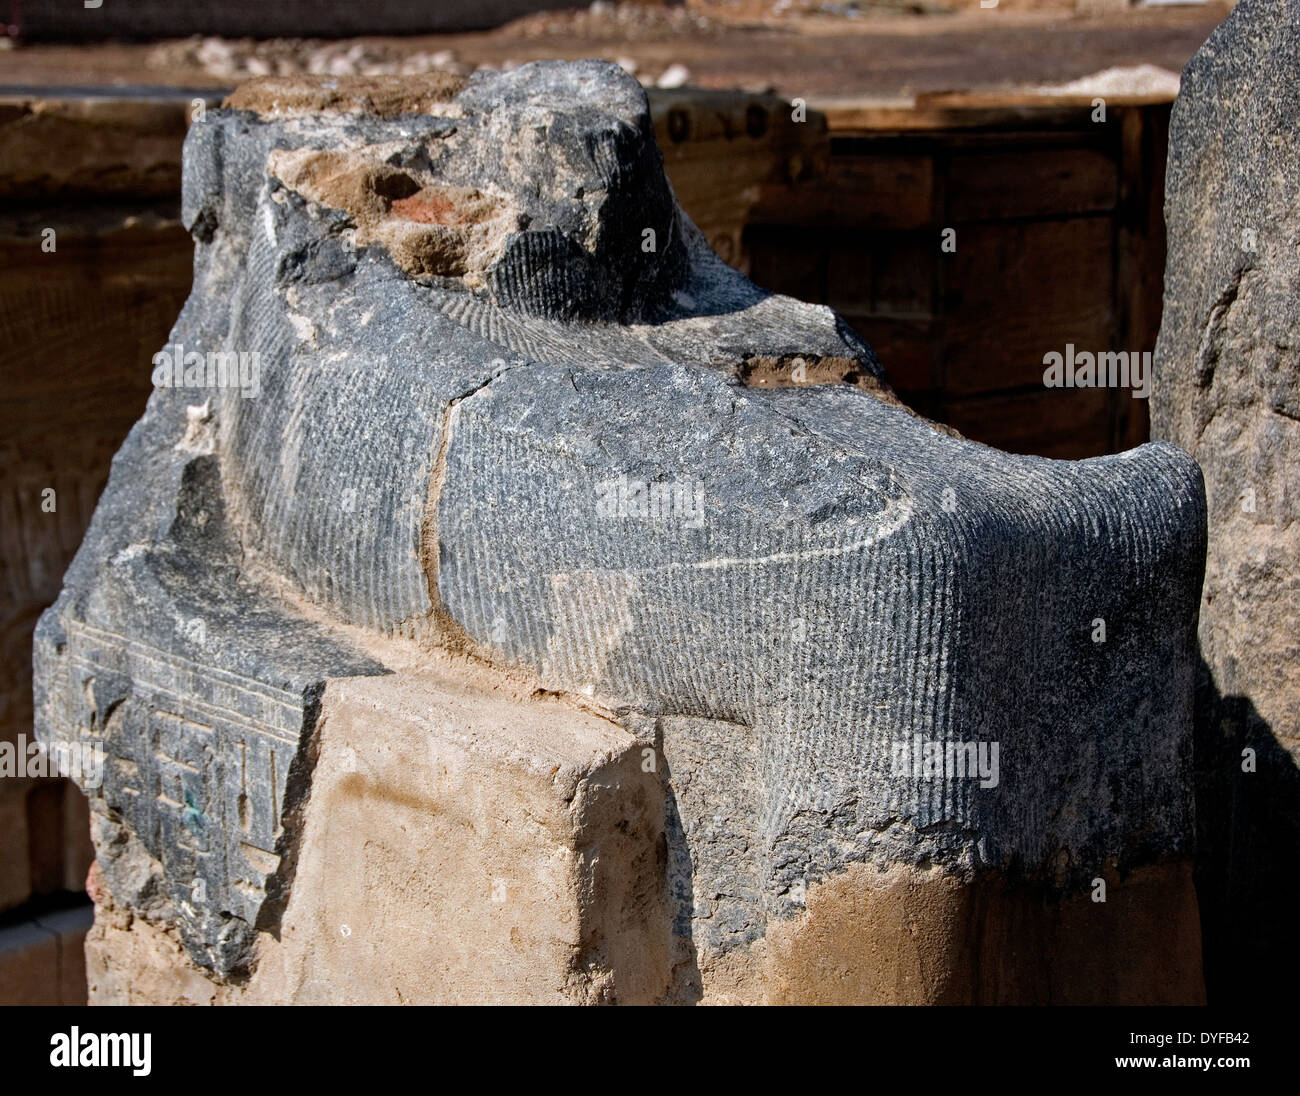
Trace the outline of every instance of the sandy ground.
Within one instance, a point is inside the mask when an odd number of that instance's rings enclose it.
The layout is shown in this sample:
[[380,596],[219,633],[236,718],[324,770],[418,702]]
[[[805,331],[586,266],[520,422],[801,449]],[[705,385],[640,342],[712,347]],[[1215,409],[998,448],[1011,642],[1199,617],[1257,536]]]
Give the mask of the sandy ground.
[[[745,5],[666,9],[606,4],[592,10],[531,16],[493,31],[403,38],[364,38],[345,41],[185,39],[158,43],[109,43],[90,45],[15,45],[6,39],[0,55],[0,85],[158,85],[204,88],[226,87],[259,73],[472,71],[479,66],[508,67],[536,58],[602,57],[623,64],[645,82],[720,88],[771,89],[787,96],[881,98],[931,91],[988,91],[1027,86],[1063,84],[1105,70],[1145,65],[1177,73],[1231,7],[1228,3],[1137,9],[1089,17],[980,8],[970,0],[953,14],[810,14],[789,4],[765,24],[752,22]],[[761,14],[762,0],[750,5]]]

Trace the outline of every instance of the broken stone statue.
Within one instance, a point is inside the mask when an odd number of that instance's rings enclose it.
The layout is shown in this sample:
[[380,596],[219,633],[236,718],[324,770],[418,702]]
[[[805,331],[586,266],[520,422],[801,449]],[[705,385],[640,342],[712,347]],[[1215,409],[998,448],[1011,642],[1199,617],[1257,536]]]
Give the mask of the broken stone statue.
[[1202,991],[1197,910],[1191,883],[1190,708],[1206,516],[1197,465],[1168,443],[1079,463],[1007,455],[951,435],[897,404],[871,351],[834,312],[761,291],[712,254],[667,185],[640,85],[606,63],[535,62],[505,74],[395,79],[262,79],[194,125],[185,144],[184,217],[197,246],[194,289],[155,368],[156,393],[120,451],[86,539],[36,637],[37,722],[43,741],[103,744],[107,769],[93,796],[97,920],[87,946],[92,1001],[343,1002],[1199,1001]]

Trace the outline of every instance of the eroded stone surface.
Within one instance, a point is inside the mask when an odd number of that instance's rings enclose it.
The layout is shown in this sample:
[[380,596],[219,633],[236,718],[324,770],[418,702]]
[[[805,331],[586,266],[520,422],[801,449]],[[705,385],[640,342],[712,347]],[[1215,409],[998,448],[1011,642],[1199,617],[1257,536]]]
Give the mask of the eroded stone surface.
[[[527,858],[548,845],[581,866],[585,848],[604,847],[628,873],[602,890],[575,867],[577,976],[567,984],[526,935],[484,939],[479,959],[507,973],[480,991],[504,999],[510,970],[540,964],[535,982],[573,1000],[706,999],[736,970],[775,986],[749,963],[780,925],[806,920],[811,890],[862,871],[932,873],[956,886],[995,876],[1076,897],[1107,870],[1179,862],[1190,846],[1189,735],[1194,616],[1204,549],[1204,503],[1196,465],[1169,444],[1075,464],[1006,455],[946,434],[868,390],[882,388],[876,358],[833,312],[763,292],[719,261],[677,205],[662,172],[643,92],[614,66],[584,61],[479,76],[416,113],[366,113],[356,97],[282,112],[255,88],[193,127],[186,149],[184,217],[198,244],[195,289],[172,335],[173,350],[259,354],[257,389],[159,389],[119,455],[89,535],[37,637],[38,720],[47,739],[77,731],[107,744],[112,760],[98,808],[106,909],[145,918],[224,986],[252,987],[278,964],[321,958],[336,978],[348,962],[318,917],[358,899],[347,880],[326,894],[312,836],[353,808],[322,766],[332,747],[331,697],[420,696],[411,673],[443,647],[603,719],[624,739],[617,761],[585,766],[594,808],[575,822],[550,802],[533,844],[495,831],[481,839]],[[918,758],[936,745],[953,757],[999,759],[982,777],[930,778]],[[390,766],[369,798],[368,826],[401,814],[402,765]],[[395,876],[396,906],[445,930],[452,913]],[[418,740],[374,707],[353,733],[414,750]],[[485,774],[458,784],[425,780],[431,802],[456,803],[493,783]],[[521,760],[498,786],[527,800],[532,768]],[[530,709],[525,690],[495,740],[508,742]],[[465,881],[452,905],[468,919],[481,897]],[[397,976],[379,962],[360,981],[381,988]],[[643,802],[647,776],[664,792],[656,809]],[[518,744],[536,765],[553,744]]]
[[1298,970],[1287,913],[1299,896],[1292,859],[1300,828],[1300,461],[1300,159],[1295,148],[1300,118],[1300,3],[1243,0],[1188,65],[1172,119],[1166,210],[1170,246],[1151,412],[1153,435],[1177,443],[1197,458],[1205,472],[1210,535],[1199,631],[1204,666],[1197,701],[1203,893],[1206,899],[1207,931],[1219,984],[1225,993],[1257,995],[1260,977],[1288,985]]

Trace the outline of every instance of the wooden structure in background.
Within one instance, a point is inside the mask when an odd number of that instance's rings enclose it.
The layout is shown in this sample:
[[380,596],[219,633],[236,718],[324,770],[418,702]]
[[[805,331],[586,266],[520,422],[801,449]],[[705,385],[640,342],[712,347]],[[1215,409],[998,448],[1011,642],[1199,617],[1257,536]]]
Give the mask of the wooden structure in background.
[[[1146,438],[1146,402],[1117,389],[1044,389],[1042,356],[1071,342],[1080,350],[1152,351],[1159,322],[1165,249],[1162,211],[1165,150],[1170,104],[1165,100],[1110,99],[1103,121],[1095,121],[1093,100],[969,95],[926,96],[906,105],[823,104],[795,122],[790,104],[772,95],[682,89],[651,91],[652,117],[677,196],[720,255],[769,288],[841,311],[876,349],[895,387],[912,407],[978,440],[1013,451],[1074,459],[1128,448]],[[111,195],[117,207],[175,198],[187,100],[175,93],[163,100],[109,98],[92,105],[46,102],[37,109],[0,103],[0,193],[18,206],[40,200],[63,210],[79,194]],[[166,334],[176,300],[188,291],[188,241],[174,223],[157,238],[159,246],[178,250],[159,266],[158,299],[106,323],[126,325],[149,346]],[[17,251],[5,295],[53,291],[17,286],[32,270]],[[129,252],[96,253],[80,276],[111,277],[112,255]],[[942,251],[943,230],[955,230],[955,252]],[[60,261],[36,266],[51,275],[70,266]],[[39,155],[33,144],[45,139],[58,155]],[[22,339],[10,339],[9,355],[20,355]]]
[[[1072,343],[1078,350],[1152,352],[1159,325],[1165,248],[1162,208],[1169,101],[1109,100],[1099,121],[1092,98],[1056,99],[954,95],[925,97],[908,106],[823,105],[830,128],[827,170],[812,179],[767,185],[751,208],[743,242],[748,271],[758,284],[807,300],[827,303],[845,315],[876,349],[901,397],[922,413],[951,425],[967,436],[1007,450],[1076,459],[1131,447],[1147,439],[1146,402],[1121,389],[1045,389],[1043,355]],[[955,231],[955,252],[941,249],[946,228]]]
[[[192,244],[179,222],[179,155],[191,99],[178,93],[166,99],[0,100],[0,421],[0,742],[32,742],[31,638],[39,614],[57,595],[107,477],[110,460],[142,412],[150,390],[150,358],[162,344],[190,288]],[[82,1004],[87,993],[80,945],[90,922],[89,905],[75,906],[93,856],[86,799],[69,780],[41,777],[0,779],[0,1004]]]

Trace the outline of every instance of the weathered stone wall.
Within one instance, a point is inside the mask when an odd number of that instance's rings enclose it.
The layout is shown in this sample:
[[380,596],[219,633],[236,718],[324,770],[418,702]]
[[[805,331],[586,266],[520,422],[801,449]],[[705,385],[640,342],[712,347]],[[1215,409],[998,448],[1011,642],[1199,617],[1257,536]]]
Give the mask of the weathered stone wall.
[[1300,835],[1300,445],[1300,2],[1244,0],[1188,65],[1173,115],[1166,209],[1170,249],[1152,409],[1153,435],[1177,443],[1195,456],[1205,472],[1210,521],[1209,548],[1199,630],[1202,659],[1197,705],[1198,808],[1202,842],[1199,874],[1212,986],[1226,998],[1253,998],[1263,986],[1289,987],[1299,969],[1288,917],[1300,895],[1294,858]]

